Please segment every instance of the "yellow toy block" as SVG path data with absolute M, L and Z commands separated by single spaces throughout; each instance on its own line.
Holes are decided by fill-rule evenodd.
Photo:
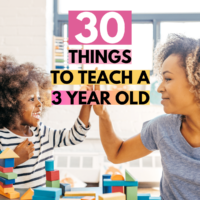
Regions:
M 8 193 L 6 194 L 1 191 L 0 190 L 0 194 L 10 199 L 16 199 L 20 197 L 20 193 L 15 191 L 11 193 Z
M 34 190 L 33 192 L 32 188 L 30 188 L 22 195 L 21 200 L 31 200 L 33 195 L 34 195 Z
M 124 177 L 118 172 L 114 173 L 113 173 L 111 177 L 111 180 L 124 180 Z
M 78 191 L 70 192 L 72 191 L 68 192 L 69 191 L 65 192 L 65 196 L 92 196 L 96 197 L 96 193 L 92 191 Z
M 9 148 L 6 148 L 0 155 L 0 159 L 15 158 L 19 158 L 19 157 L 14 151 Z
M 95 197 L 90 196 L 86 196 L 82 198 L 80 199 L 82 200 L 95 200 Z
M 0 184 L 0 191 L 4 193 L 10 193 L 14 192 L 14 187 L 7 188 L 3 188 Z
M 122 193 L 118 192 L 119 193 L 110 193 L 99 195 L 99 200 L 126 200 L 126 195 Z

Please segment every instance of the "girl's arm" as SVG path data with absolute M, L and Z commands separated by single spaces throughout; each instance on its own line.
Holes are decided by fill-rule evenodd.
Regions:
M 109 160 L 114 163 L 121 163 L 129 161 L 143 157 L 151 153 L 153 151 L 148 150 L 143 144 L 141 139 L 140 134 L 137 135 L 125 141 L 116 136 L 108 113 L 106 107 L 102 105 L 93 105 L 93 108 L 95 112 L 99 117 L 100 135 L 103 146 Z M 100 90 L 100 86 L 95 85 L 95 90 Z
M 79 119 L 84 123 L 86 128 L 89 126 L 89 120 L 91 109 L 91 105 L 83 105 L 81 108 L 80 114 L 79 115 Z

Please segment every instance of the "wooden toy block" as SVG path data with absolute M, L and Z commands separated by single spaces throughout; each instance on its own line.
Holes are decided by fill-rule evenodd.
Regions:
M 102 186 L 103 192 L 102 190 L 103 194 L 108 193 L 112 193 L 112 187 L 110 186 L 104 186 L 104 181 L 105 179 L 109 179 L 110 181 L 111 175 L 109 174 L 106 174 L 102 175 Z
M 32 200 L 60 200 L 60 199 L 59 195 L 58 197 L 52 197 L 40 196 L 34 195 L 32 198 Z
M 6 148 L 0 155 L 0 159 L 15 158 L 19 158 L 19 157 L 12 149 L 8 148 Z
M 124 193 L 124 187 L 122 186 L 116 186 L 112 187 L 112 193 L 114 193 L 119 192 Z
M 46 181 L 46 187 L 60 188 L 60 180 L 55 180 L 57 181 Z
M 151 195 L 149 194 L 137 194 L 138 200 L 149 200 L 149 199 Z
M 45 162 L 45 170 L 48 171 L 54 171 L 54 161 L 52 160 L 48 160 L 46 161 Z
M 136 181 L 136 180 L 126 169 L 125 171 L 125 180 L 128 181 Z
M 137 189 L 139 188 L 135 187 L 126 187 L 126 194 L 127 200 L 137 200 Z
M 102 185 L 107 186 L 138 186 L 138 181 L 133 181 L 135 182 L 129 181 L 113 181 L 109 179 L 104 179 L 104 184 Z
M 15 183 L 15 179 L 8 180 L 2 177 L 0 177 L 0 183 L 1 181 L 4 185 L 8 185 L 13 184 Z
M 14 187 L 6 188 L 2 188 L 4 187 L 0 186 L 0 191 L 4 193 L 10 193 L 14 192 Z
M 65 196 L 92 196 L 96 197 L 96 193 L 91 191 L 87 192 L 89 191 L 75 191 L 73 192 L 65 192 Z
M 15 179 L 17 178 L 17 174 L 12 172 L 13 173 L 4 173 L 0 172 L 0 177 L 2 177 L 8 180 Z
M 80 199 L 80 200 L 85 197 L 83 196 L 65 196 L 64 198 L 68 200 L 71 199 L 75 200 Z
M 81 198 L 81 200 L 95 200 L 95 197 L 88 196 L 84 196 L 86 197 Z
M 71 191 L 71 185 L 67 183 L 60 183 L 60 188 L 62 189 L 62 193 L 63 197 L 66 191 Z
M 150 197 L 149 200 L 161 200 L 161 197 Z
M 6 185 L 1 182 L 0 181 L 0 185 L 4 188 L 8 188 L 13 187 L 13 184 Z
M 126 200 L 126 198 L 125 194 L 121 193 L 107 193 L 109 194 L 105 194 L 99 195 L 99 200 Z
M 0 166 L 0 172 L 4 173 L 8 173 L 13 172 L 13 167 L 5 168 Z
M 112 180 L 124 180 L 124 178 L 119 172 L 115 172 L 117 173 L 112 174 L 111 179 Z
M 55 188 L 45 187 L 47 188 L 43 187 L 37 187 L 39 188 L 35 188 L 34 191 L 34 196 L 43 196 L 56 198 L 54 197 L 60 197 L 62 195 L 62 191 L 61 188 Z
M 10 199 L 16 199 L 20 197 L 20 193 L 15 191 L 11 193 L 6 193 L 6 194 L 1 191 L 0 190 L 0 194 Z
M 7 159 L 0 159 L 0 166 L 6 168 L 14 167 L 14 158 L 11 158 Z
M 59 174 L 59 170 L 56 170 L 52 171 L 46 171 L 46 180 L 51 181 L 59 180 L 60 178 Z
M 32 188 L 30 188 L 22 195 L 21 200 L 31 200 L 34 194 L 34 192 Z

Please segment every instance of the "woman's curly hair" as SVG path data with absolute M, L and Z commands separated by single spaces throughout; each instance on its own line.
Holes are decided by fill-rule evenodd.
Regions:
M 195 98 L 200 108 L 200 40 L 196 40 L 192 38 L 190 38 L 180 34 L 169 34 L 167 40 L 164 44 L 158 43 L 154 52 L 154 75 L 158 77 L 160 79 L 162 79 L 161 70 L 162 65 L 166 58 L 172 54 L 175 54 L 179 56 L 181 65 L 185 68 L 186 76 L 190 85 L 191 85 L 190 92 L 195 94 Z M 181 119 L 183 121 L 185 120 L 185 116 L 183 115 L 182 114 Z
M 18 119 L 22 116 L 23 104 L 21 100 L 22 96 L 25 95 L 28 90 L 30 91 L 35 85 L 34 82 L 37 82 L 43 106 L 43 112 L 45 107 L 50 106 L 50 92 L 52 88 L 51 80 L 51 76 L 40 68 L 38 68 L 32 63 L 26 63 L 19 65 L 12 57 L 8 56 L 4 56 L 0 54 L 0 128 L 7 127 L 14 127 L 18 123 Z

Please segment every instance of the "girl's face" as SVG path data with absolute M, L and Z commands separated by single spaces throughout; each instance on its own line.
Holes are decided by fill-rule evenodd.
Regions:
M 40 98 L 39 91 L 38 87 L 36 83 L 32 83 L 34 84 L 34 88 L 30 91 L 26 92 L 26 94 L 22 100 L 23 105 L 22 120 L 21 125 L 27 125 L 35 127 L 37 127 L 40 120 L 40 117 L 42 109 L 42 103 L 40 102 Z
M 161 104 L 163 104 L 165 113 L 170 114 L 177 114 L 188 115 L 194 112 L 197 108 L 197 104 L 195 103 L 194 96 L 189 90 L 192 87 L 190 86 L 186 76 L 185 68 L 182 67 L 180 63 L 180 58 L 178 55 L 172 54 L 163 62 L 162 69 L 162 74 L 163 78 L 162 82 L 158 88 L 157 91 L 162 94 L 162 99 Z

